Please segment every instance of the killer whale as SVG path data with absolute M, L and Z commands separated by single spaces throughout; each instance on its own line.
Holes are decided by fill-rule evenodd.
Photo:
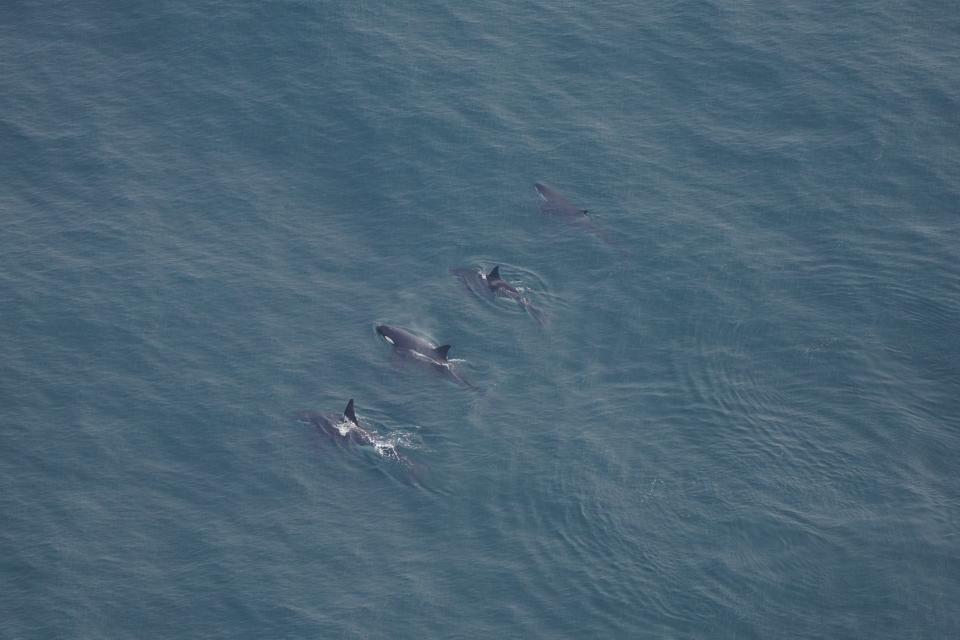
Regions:
M 452 380 L 468 388 L 477 389 L 470 383 L 456 372 L 449 360 L 448 355 L 451 345 L 437 345 L 428 339 L 418 336 L 406 329 L 387 325 L 377 325 L 376 332 L 386 341 L 393 346 L 395 352 L 400 355 L 425 364 Z
M 541 182 L 536 182 L 534 185 L 536 191 L 543 201 L 540 209 L 545 213 L 575 219 L 589 214 L 589 210 L 579 208 L 553 188 L 548 186 Z
M 416 335 L 405 329 L 386 325 L 378 325 L 375 331 L 397 350 L 411 352 L 422 358 L 439 365 L 447 364 L 448 360 L 447 354 L 452 346 L 448 344 L 439 346 L 426 339 Z
M 362 426 L 355 412 L 354 400 L 351 398 L 342 414 L 327 414 L 312 412 L 302 412 L 299 418 L 311 424 L 320 432 L 326 435 L 337 444 L 342 446 L 353 445 L 374 447 L 379 455 L 412 466 L 412 462 L 398 451 L 396 445 L 372 431 Z
M 535 306 L 514 286 L 502 278 L 499 271 L 499 265 L 496 265 L 489 273 L 485 275 L 481 272 L 481 276 L 493 294 L 513 299 L 526 311 L 543 327 L 545 323 L 543 314 L 540 309 Z
M 497 297 L 503 297 L 515 300 L 520 307 L 530 315 L 542 326 L 546 326 L 546 320 L 543 312 L 530 301 L 522 291 L 500 276 L 498 264 L 489 273 L 485 273 L 483 269 L 475 267 L 462 267 L 452 268 L 448 271 L 460 280 L 468 291 L 480 298 L 491 299 Z
M 541 182 L 535 182 L 534 187 L 541 200 L 540 211 L 545 215 L 559 219 L 571 225 L 575 225 L 600 239 L 604 244 L 623 253 L 623 249 L 619 242 L 612 238 L 608 231 L 601 226 L 594 220 L 590 210 L 581 208 L 576 205 L 553 188 Z
M 318 430 L 337 442 L 342 444 L 351 443 L 361 445 L 374 445 L 375 439 L 372 433 L 360 425 L 355 412 L 354 401 L 351 397 L 342 414 L 325 414 L 306 412 L 300 416 L 315 426 Z

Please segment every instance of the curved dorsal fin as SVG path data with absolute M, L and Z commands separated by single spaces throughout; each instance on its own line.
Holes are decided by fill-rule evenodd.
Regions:
M 447 360 L 447 354 L 451 347 L 452 346 L 448 344 L 436 347 L 435 351 L 439 357 L 443 360 Z
M 355 413 L 354 406 L 354 400 L 350 399 L 344 411 L 344 417 L 346 418 L 355 424 L 359 424 Z
M 487 276 L 488 280 L 494 280 L 501 279 L 499 272 L 499 265 L 496 265 Z

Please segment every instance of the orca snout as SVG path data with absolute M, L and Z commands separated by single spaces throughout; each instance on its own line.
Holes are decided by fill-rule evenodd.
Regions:
M 376 328 L 376 332 L 387 341 L 390 345 L 396 345 L 396 341 L 391 334 L 395 333 L 392 328 L 386 325 L 378 325 Z

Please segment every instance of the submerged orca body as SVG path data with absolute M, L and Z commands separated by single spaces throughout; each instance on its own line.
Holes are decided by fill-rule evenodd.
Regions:
M 354 400 L 350 399 L 343 414 L 323 414 L 311 412 L 305 412 L 300 415 L 301 419 L 315 426 L 318 431 L 326 435 L 339 445 L 373 446 L 382 457 L 390 458 L 408 465 L 413 465 L 410 461 L 398 452 L 396 446 L 392 443 L 360 425 L 354 409 Z
M 557 191 L 541 182 L 534 183 L 535 189 L 542 200 L 540 210 L 543 214 L 560 219 L 569 224 L 577 226 L 596 236 L 607 245 L 622 252 L 621 244 L 614 240 L 606 230 L 598 224 L 591 215 L 589 210 L 580 208 L 575 205 L 568 199 Z
M 378 325 L 375 330 L 386 341 L 393 346 L 395 352 L 402 356 L 408 357 L 415 361 L 423 363 L 458 383 L 468 388 L 476 388 L 463 378 L 452 368 L 452 364 L 448 358 L 448 353 L 451 347 L 449 344 L 440 346 L 405 329 L 386 325 Z
M 538 181 L 534 186 L 538 194 L 543 201 L 541 207 L 541 211 L 545 213 L 571 219 L 578 219 L 589 214 L 588 210 L 576 207 L 573 203 L 554 189 Z

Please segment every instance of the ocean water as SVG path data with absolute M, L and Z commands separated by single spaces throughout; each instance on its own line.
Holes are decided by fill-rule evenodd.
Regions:
M 109 3 L 11 1 L 0 13 L 0 638 L 950 638 L 960 636 L 960 260 L 960 49 L 960 9 L 951 2 L 562 1 L 412 3 L 224 0 Z M 476 391 L 394 356 L 373 328 L 384 323 L 409 328 L 443 344 Z M 353 397 L 362 423 L 413 461 L 407 465 L 371 447 L 339 445 L 299 417 L 302 412 L 339 413 Z M 465 286 L 450 270 L 495 267 L 544 313 L 543 327 L 514 301 Z M 541 213 L 536 181 L 546 182 L 591 214 L 591 224 L 568 224 Z

